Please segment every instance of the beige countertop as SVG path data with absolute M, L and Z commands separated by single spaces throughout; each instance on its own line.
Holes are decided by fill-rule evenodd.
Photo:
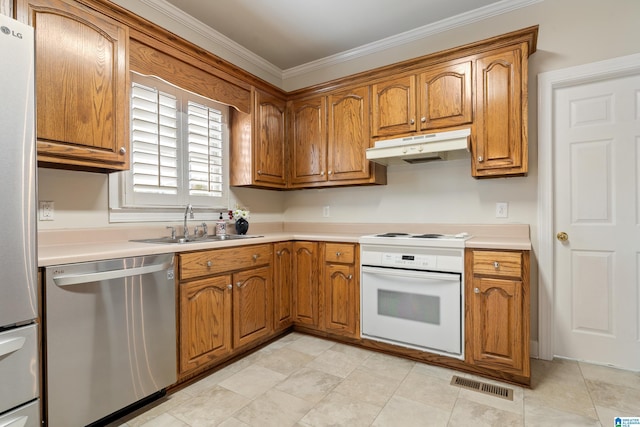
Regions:
M 529 226 L 525 224 L 491 225 L 451 224 L 391 224 L 281 223 L 267 223 L 263 224 L 251 224 L 250 235 L 261 235 L 257 238 L 223 241 L 202 241 L 183 244 L 166 244 L 135 242 L 130 240 L 135 240 L 167 236 L 165 225 L 145 227 L 119 227 L 95 229 L 47 230 L 38 232 L 38 259 L 40 267 L 98 260 L 166 253 L 174 253 L 294 240 L 351 242 L 357 243 L 360 236 L 391 231 L 398 232 L 431 232 L 449 234 L 467 232 L 473 237 L 466 241 L 466 247 L 471 248 L 530 250 Z

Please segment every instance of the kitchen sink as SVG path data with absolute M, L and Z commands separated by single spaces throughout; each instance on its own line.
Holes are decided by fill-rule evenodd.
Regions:
M 228 234 L 226 235 L 211 235 L 206 237 L 190 238 L 178 237 L 174 238 L 168 237 L 152 238 L 146 239 L 130 240 L 133 242 L 163 244 L 175 244 L 198 243 L 210 241 L 220 241 L 233 240 L 257 238 L 264 236 L 252 235 L 244 235 Z

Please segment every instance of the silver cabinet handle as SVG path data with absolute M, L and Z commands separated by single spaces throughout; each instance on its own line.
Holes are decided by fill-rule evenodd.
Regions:
M 125 147 L 121 147 L 119 150 L 119 153 L 122 155 L 126 154 L 127 151 Z
M 426 117 L 422 117 L 421 120 L 422 123 L 426 123 Z
M 413 118 L 410 119 L 410 124 L 413 124 L 411 125 L 415 124 L 415 119 Z
M 347 278 L 349 280 L 353 279 L 353 275 L 350 274 Z
M 337 252 L 336 253 L 336 257 L 339 257 L 343 254 L 339 251 Z
M 497 269 L 501 266 L 500 265 L 498 261 L 494 261 L 493 265 L 495 269 Z
M 323 171 L 321 171 L 320 174 L 322 176 L 324 176 L 325 172 Z
M 259 259 L 259 254 L 254 254 L 252 257 L 254 261 L 257 261 L 258 257 Z
M 171 266 L 170 261 L 165 263 L 127 269 L 122 269 L 102 272 L 62 275 L 53 277 L 54 283 L 59 286 L 65 286 L 113 279 L 133 276 L 152 273 L 165 270 Z
M 210 260 L 206 262 L 206 266 L 208 267 L 212 267 L 212 263 L 213 265 L 212 260 L 211 262 Z
M 484 158 L 483 160 L 483 156 L 478 156 L 477 158 L 478 162 L 483 162 Z
M 227 287 L 227 289 L 231 290 L 233 287 L 233 285 L 232 284 L 228 284 Z
M 479 288 L 475 287 L 477 288 L 474 288 L 474 293 L 479 294 L 480 292 Z

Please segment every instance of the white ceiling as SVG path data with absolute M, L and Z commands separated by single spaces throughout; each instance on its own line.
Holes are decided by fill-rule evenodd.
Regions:
M 381 42 L 386 39 L 436 26 L 453 27 L 458 20 L 460 25 L 530 4 L 532 0 L 231 0 L 149 0 L 153 3 L 162 3 L 174 14 L 181 14 L 210 28 L 214 34 L 218 33 L 282 70 L 286 70 Z

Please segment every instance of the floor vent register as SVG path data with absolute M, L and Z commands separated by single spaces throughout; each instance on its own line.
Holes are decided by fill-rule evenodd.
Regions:
M 459 377 L 454 375 L 450 384 L 456 386 L 490 395 L 513 401 L 513 390 L 509 388 L 504 387 L 482 382 L 475 380 Z

